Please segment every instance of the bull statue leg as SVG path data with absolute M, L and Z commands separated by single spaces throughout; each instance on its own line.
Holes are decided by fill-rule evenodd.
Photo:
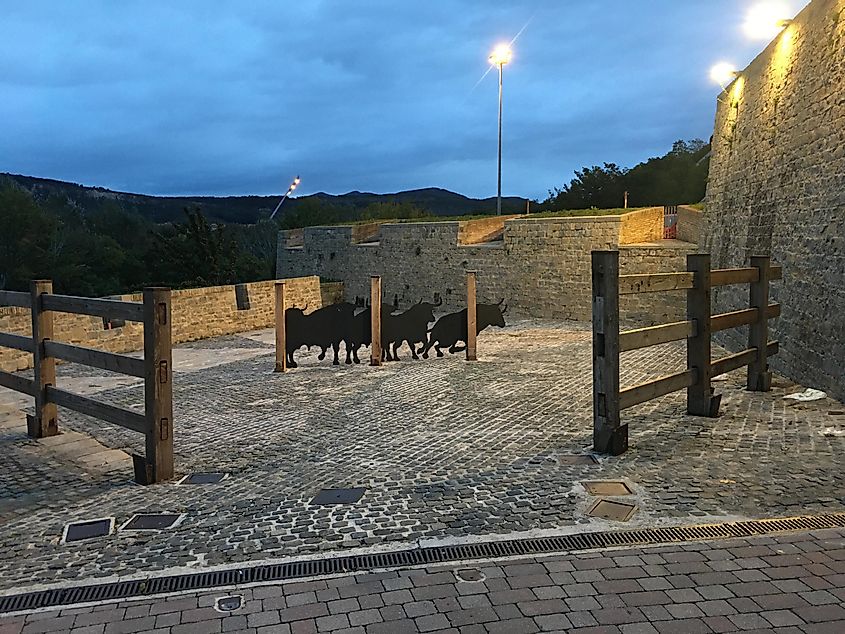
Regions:
M 332 364 L 335 365 L 339 365 L 339 342 L 333 342 L 332 344 L 333 356 L 333 360 Z
M 397 361 L 401 359 L 398 356 L 398 352 L 397 352 L 399 348 L 402 344 L 404 342 L 400 341 L 396 341 L 398 342 L 394 342 L 392 347 L 393 353 L 393 359 Z
M 297 368 L 298 366 L 294 359 L 294 351 L 288 351 L 287 353 L 288 361 L 287 365 L 291 368 Z

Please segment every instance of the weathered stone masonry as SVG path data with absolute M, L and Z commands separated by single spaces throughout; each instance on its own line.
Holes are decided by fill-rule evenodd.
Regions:
M 500 231 L 488 218 L 476 229 L 473 224 L 479 221 L 382 224 L 377 233 L 350 226 L 305 228 L 299 244 L 299 235 L 281 232 L 279 242 L 277 276 L 319 275 L 323 280 L 343 280 L 346 300 L 368 297 L 370 275 L 381 275 L 385 299 L 391 303 L 395 297 L 402 308 L 422 299 L 431 301 L 438 292 L 444 300 L 444 309 L 454 310 L 465 306 L 465 270 L 478 270 L 478 301 L 487 302 L 505 299 L 513 313 L 544 318 L 590 319 L 590 250 L 619 249 L 621 232 L 633 236 L 653 236 L 662 229 L 662 211 L 621 216 L 499 219 Z M 622 246 L 620 257 L 624 273 L 683 270 L 686 253 L 696 249 L 696 245 L 678 241 L 664 241 Z M 683 315 L 683 294 L 660 294 L 622 304 L 628 317 L 653 323 Z M 500 240 L 476 243 L 479 235 L 499 236 Z
M 804 384 L 824 389 L 839 399 L 845 399 L 845 0 L 813 0 L 719 97 L 713 141 L 702 246 L 711 251 L 716 267 L 742 266 L 752 254 L 770 255 L 784 266 L 784 281 L 773 284 L 773 300 L 782 303 L 782 317 L 772 322 L 772 339 L 780 340 L 780 354 L 771 360 L 773 368 Z M 747 287 L 727 287 L 714 294 L 714 308 L 722 311 L 740 308 L 748 302 Z M 746 347 L 746 332 L 726 331 L 719 340 L 735 350 Z

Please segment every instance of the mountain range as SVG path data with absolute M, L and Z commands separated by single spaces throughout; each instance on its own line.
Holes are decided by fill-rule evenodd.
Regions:
M 268 216 L 279 202 L 281 196 L 155 196 L 114 191 L 105 188 L 86 186 L 74 183 L 44 178 L 0 172 L 0 185 L 5 180 L 29 192 L 38 203 L 57 197 L 83 210 L 96 209 L 110 202 L 128 212 L 136 213 L 156 223 L 180 221 L 184 219 L 183 209 L 187 207 L 199 207 L 208 219 L 218 222 L 242 224 L 254 224 L 259 218 Z M 292 198 L 285 202 L 278 214 L 283 217 L 310 199 L 337 206 L 347 206 L 353 209 L 362 209 L 373 203 L 383 202 L 410 203 L 433 215 L 446 216 L 493 214 L 496 210 L 496 198 L 474 199 L 443 189 L 434 187 L 387 194 L 379 194 L 355 191 L 339 195 L 320 193 Z M 522 213 L 526 206 L 526 199 L 517 197 L 502 197 L 502 213 Z

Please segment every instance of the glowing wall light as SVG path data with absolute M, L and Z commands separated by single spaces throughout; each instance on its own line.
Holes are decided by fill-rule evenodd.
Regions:
M 734 80 L 738 76 L 738 72 L 733 64 L 726 62 L 720 62 L 713 66 L 710 71 L 710 79 L 724 88 Z
M 788 3 L 781 0 L 769 0 L 755 5 L 747 12 L 743 26 L 743 30 L 747 37 L 756 40 L 771 40 L 786 26 L 791 22 L 789 18 L 791 11 Z

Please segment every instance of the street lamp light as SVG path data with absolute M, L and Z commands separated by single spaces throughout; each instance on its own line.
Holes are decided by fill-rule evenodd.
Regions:
M 499 73 L 498 114 L 498 175 L 497 198 L 497 215 L 501 215 L 501 176 L 502 154 L 502 106 L 503 84 L 503 66 L 511 61 L 512 53 L 510 47 L 506 44 L 501 44 L 496 47 L 488 58 L 490 63 L 498 67 Z
M 280 201 L 270 216 L 272 220 L 280 208 L 282 204 L 293 192 L 297 187 L 301 181 L 301 177 L 297 175 Z
M 768 40 L 776 36 L 782 30 L 792 22 L 788 17 L 790 13 L 790 8 L 788 3 L 782 0 L 766 0 L 751 7 L 746 16 L 742 29 L 749 38 L 757 40 Z

